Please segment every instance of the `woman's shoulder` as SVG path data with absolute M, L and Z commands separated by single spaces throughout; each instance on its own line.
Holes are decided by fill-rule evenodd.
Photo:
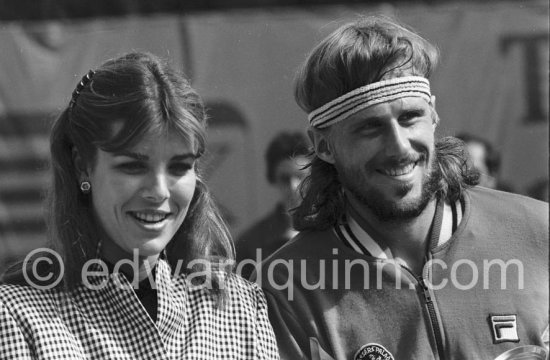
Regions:
M 17 309 L 45 309 L 52 304 L 52 299 L 61 293 L 62 272 L 56 267 L 40 264 L 36 266 L 30 266 L 24 262 L 17 263 L 8 269 L 3 275 L 0 282 L 0 302 L 6 307 Z
M 31 316 L 36 316 L 39 314 L 43 314 L 54 311 L 54 302 L 52 301 L 57 290 L 39 288 L 28 284 L 22 284 L 2 283 L 0 286 L 0 305 L 4 310 L 9 312 L 13 316 L 23 316 L 26 314 L 35 314 Z
M 46 289 L 38 288 L 34 286 L 28 284 L 22 283 L 12 283 L 2 282 L 0 285 L 0 301 L 5 303 L 10 302 L 16 302 L 27 299 L 42 298 L 49 296 L 48 292 L 43 291 Z
M 213 271 L 213 278 L 218 280 L 210 282 L 209 279 L 199 284 L 195 285 L 190 282 L 188 278 L 184 280 L 189 284 L 187 288 L 191 299 L 196 299 L 202 301 L 207 299 L 215 303 L 219 300 L 226 305 L 222 307 L 230 306 L 230 308 L 238 309 L 243 308 L 249 309 L 258 307 L 258 303 L 266 302 L 262 291 L 257 284 L 249 281 L 234 272 L 218 271 Z
M 220 271 L 219 275 L 220 279 L 224 282 L 225 286 L 230 290 L 232 289 L 246 292 L 255 293 L 259 288 L 257 284 L 248 280 L 247 280 L 240 275 L 234 272 L 227 272 L 221 273 Z
M 258 285 L 254 282 L 252 282 L 244 278 L 240 275 L 236 273 L 233 272 L 224 274 L 224 280 L 226 284 L 227 282 L 228 287 L 245 293 L 248 293 L 254 296 L 259 292 L 262 292 Z
M 255 283 L 245 279 L 239 275 L 234 273 L 227 273 L 225 280 L 226 288 L 230 297 L 230 301 L 239 303 L 255 309 L 262 306 L 266 303 L 264 294 L 260 287 Z

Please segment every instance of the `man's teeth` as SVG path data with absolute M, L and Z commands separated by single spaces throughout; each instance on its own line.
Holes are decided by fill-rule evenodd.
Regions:
M 405 175 L 411 172 L 412 172 L 416 165 L 416 163 L 411 163 L 407 165 L 403 167 L 402 167 L 387 169 L 382 170 L 385 175 L 394 176 L 398 176 Z
M 134 215 L 138 220 L 141 220 L 147 222 L 158 222 L 165 219 L 167 216 L 167 214 L 157 214 L 145 213 L 135 212 Z

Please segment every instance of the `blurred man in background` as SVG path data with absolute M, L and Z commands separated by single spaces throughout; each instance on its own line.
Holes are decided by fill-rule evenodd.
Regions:
M 307 156 L 309 149 L 309 144 L 305 134 L 298 132 L 281 132 L 272 139 L 265 154 L 268 182 L 278 190 L 279 199 L 274 209 L 266 216 L 255 223 L 240 236 L 236 243 L 236 257 L 238 262 L 247 259 L 256 260 L 257 251 L 261 249 L 261 260 L 263 260 L 290 239 L 297 233 L 292 226 L 289 210 L 297 206 L 300 199 L 297 189 L 302 180 L 308 175 L 308 171 L 302 168 L 308 163 Z M 248 265 L 243 267 L 241 275 L 246 278 L 250 277 L 253 267 Z
M 514 188 L 509 184 L 500 179 L 500 170 L 501 158 L 500 154 L 490 142 L 484 138 L 468 133 L 462 133 L 456 136 L 464 142 L 473 165 L 480 173 L 479 185 L 489 188 L 509 192 L 514 192 Z

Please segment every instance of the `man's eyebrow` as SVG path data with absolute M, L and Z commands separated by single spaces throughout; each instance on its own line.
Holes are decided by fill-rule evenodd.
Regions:
M 384 118 L 383 116 L 375 115 L 368 115 L 370 116 L 359 117 L 352 119 L 355 123 L 350 124 L 351 128 L 355 130 L 358 129 L 371 125 L 383 123 L 384 122 Z
M 422 112 L 426 112 L 427 110 L 427 109 L 419 105 L 412 105 L 404 109 L 404 112 L 411 111 Z
M 375 115 L 369 115 L 371 116 L 366 116 L 362 118 L 362 122 L 380 122 L 384 121 L 387 116 Z

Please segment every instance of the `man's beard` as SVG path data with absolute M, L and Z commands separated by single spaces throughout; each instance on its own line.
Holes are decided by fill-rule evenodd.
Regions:
M 302 199 L 300 195 L 298 190 L 293 191 L 295 192 L 289 194 L 285 194 L 284 200 L 283 203 L 284 204 L 286 209 L 289 210 L 293 209 L 300 205 Z
M 424 175 L 422 180 L 420 196 L 412 201 L 400 202 L 389 199 L 379 190 L 363 182 L 364 177 L 361 171 L 346 169 L 337 166 L 339 178 L 344 188 L 359 201 L 364 205 L 371 210 L 374 215 L 382 222 L 395 222 L 411 220 L 419 216 L 434 197 L 439 185 L 441 178 L 441 174 L 437 165 L 437 153 L 435 153 L 430 165 L 428 173 Z M 402 197 L 406 195 L 412 188 L 412 184 L 404 184 L 396 190 L 396 195 Z M 423 154 L 424 160 L 427 156 Z

